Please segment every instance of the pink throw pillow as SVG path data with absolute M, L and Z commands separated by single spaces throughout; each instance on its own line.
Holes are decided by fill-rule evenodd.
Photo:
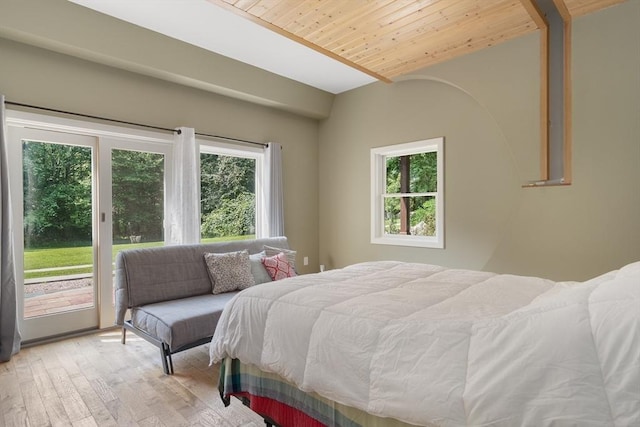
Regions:
M 261 260 L 270 277 L 274 280 L 278 280 L 290 277 L 295 277 L 296 273 L 294 269 L 288 261 L 286 256 L 282 251 L 278 254 L 273 256 L 267 257 L 263 257 Z

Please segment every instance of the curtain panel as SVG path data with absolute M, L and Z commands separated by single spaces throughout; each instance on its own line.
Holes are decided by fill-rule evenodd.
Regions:
M 284 205 L 283 201 L 284 197 L 283 190 L 282 165 L 282 148 L 280 144 L 276 143 L 269 143 L 267 149 L 267 172 L 266 199 L 267 221 L 267 237 L 285 236 L 284 225 Z
M 6 362 L 19 351 L 21 339 L 18 327 L 15 264 L 13 241 L 13 234 L 8 174 L 8 152 L 6 134 L 6 126 L 4 96 L 0 94 L 0 232 L 0 355 L 0 362 Z
M 169 211 L 169 224 L 167 240 L 167 244 L 197 244 L 200 239 L 200 199 L 199 152 L 195 138 L 195 132 L 194 128 L 181 127 L 174 137 L 173 158 L 173 172 L 172 187 Z

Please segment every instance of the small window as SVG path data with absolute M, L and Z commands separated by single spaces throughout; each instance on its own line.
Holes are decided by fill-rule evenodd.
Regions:
M 372 210 L 371 235 L 371 243 L 438 248 L 444 248 L 444 228 L 443 137 L 371 149 L 371 206 Z

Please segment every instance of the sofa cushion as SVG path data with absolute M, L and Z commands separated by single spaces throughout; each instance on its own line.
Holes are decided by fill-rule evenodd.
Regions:
M 131 319 L 133 326 L 167 343 L 172 352 L 183 346 L 213 335 L 218 320 L 226 303 L 238 293 L 232 292 L 215 295 L 209 294 L 186 298 L 145 305 L 131 309 Z

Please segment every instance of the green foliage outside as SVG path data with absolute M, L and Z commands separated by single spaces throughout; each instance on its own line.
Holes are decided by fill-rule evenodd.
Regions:
M 255 234 L 255 160 L 243 158 L 201 153 L 201 233 L 203 238 L 207 238 Z
M 433 152 L 409 155 L 409 189 L 404 193 L 428 193 L 437 191 L 437 153 Z M 413 234 L 427 236 L 435 236 L 435 198 L 427 196 L 407 196 L 409 202 L 410 218 L 409 222 Z M 389 234 L 398 234 L 400 230 L 400 201 L 403 197 L 397 196 L 385 198 L 385 232 Z M 386 194 L 401 194 L 401 157 L 386 157 Z
M 92 170 L 91 148 L 29 141 L 23 144 L 24 196 L 24 226 L 25 248 L 36 248 L 82 246 L 92 239 Z M 135 242 L 163 241 L 164 197 L 164 155 L 124 150 L 112 150 L 113 243 Z M 210 154 L 201 154 L 201 189 L 202 237 L 207 238 L 255 234 L 255 160 Z
M 120 239 L 126 239 L 130 236 L 140 236 L 145 241 L 160 241 L 164 239 L 163 232 L 164 204 L 164 156 L 160 154 L 120 150 L 112 150 L 112 200 L 113 232 L 114 242 Z
M 78 241 L 91 241 L 92 220 L 91 215 L 91 148 L 35 142 L 23 143 L 24 219 L 24 229 L 25 247 L 30 247 L 73 240 Z
M 225 236 L 255 234 L 254 220 L 255 216 L 255 198 L 253 194 L 247 193 L 242 193 L 234 199 L 223 199 L 218 208 L 203 216 L 202 228 L 202 235 L 207 237 L 216 236 Z

